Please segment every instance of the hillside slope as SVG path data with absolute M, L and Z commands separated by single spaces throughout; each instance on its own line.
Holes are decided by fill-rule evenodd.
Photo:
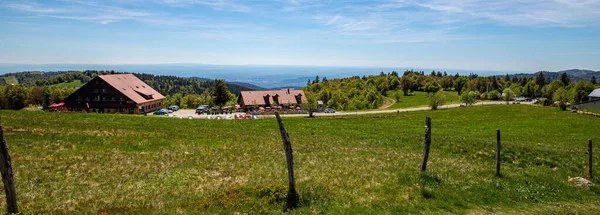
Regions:
M 572 81 L 590 81 L 594 75 L 596 79 L 600 79 L 600 71 L 587 70 L 579 69 L 572 69 L 568 70 L 554 72 L 542 71 L 530 74 L 530 73 L 509 74 L 510 78 L 514 77 L 521 78 L 536 78 L 539 73 L 543 73 L 544 77 L 548 80 L 552 80 L 559 79 L 562 74 L 566 73 Z M 503 77 L 502 75 L 497 77 Z
M 597 130 L 598 118 L 558 111 L 553 108 L 518 105 L 491 105 L 485 106 L 367 116 L 354 116 L 319 118 L 285 118 L 284 122 L 293 146 L 296 179 L 302 202 L 300 207 L 286 213 L 293 214 L 483 214 L 488 213 L 513 214 L 594 214 L 600 211 L 600 188 L 596 185 L 589 188 L 570 186 L 566 179 L 575 176 L 586 176 L 587 139 L 600 140 Z M 19 205 L 35 214 L 243 214 L 282 214 L 286 195 L 287 179 L 286 167 L 279 129 L 274 119 L 254 120 L 200 120 L 124 115 L 66 113 L 40 113 L 20 111 L 0 111 L 14 166 Z M 423 147 L 424 118 L 430 115 L 433 124 L 431 152 L 426 173 L 419 173 Z M 495 153 L 496 129 L 502 130 L 502 179 L 495 176 Z M 594 160 L 600 158 L 596 152 Z
M 19 83 L 17 79 L 13 76 L 7 76 L 3 77 L 0 77 L 0 86 L 9 85 L 18 85 Z

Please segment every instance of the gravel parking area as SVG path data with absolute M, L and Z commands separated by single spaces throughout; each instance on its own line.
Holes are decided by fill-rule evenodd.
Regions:
M 315 113 L 315 116 L 322 116 L 345 115 L 350 115 L 373 114 L 382 113 L 403 112 L 416 111 L 429 110 L 429 107 L 418 107 L 414 108 L 408 108 L 393 110 L 383 110 L 365 111 L 347 112 L 325 113 Z M 245 115 L 245 113 L 217 114 L 219 115 L 208 115 L 204 114 L 200 115 L 195 114 L 195 109 L 182 109 L 171 114 L 169 114 L 173 117 L 182 117 L 187 118 L 190 116 L 193 118 L 202 119 L 206 119 L 210 116 L 212 117 L 221 116 L 223 119 L 229 116 L 233 118 L 235 114 L 241 114 Z M 486 102 L 479 102 L 472 105 L 502 105 L 507 103 L 500 101 L 490 101 Z M 282 114 L 281 117 L 307 117 L 309 114 Z M 443 105 L 438 109 L 455 108 L 460 107 L 461 104 L 451 104 L 447 105 Z M 276 117 L 273 115 L 259 115 L 258 118 L 271 118 Z M 531 102 L 521 102 L 521 104 L 531 105 Z
M 182 117 L 186 118 L 190 116 L 191 116 L 194 118 L 207 118 L 208 116 L 207 114 L 203 114 L 199 115 L 195 114 L 195 109 L 181 109 L 172 113 L 173 117 Z M 226 114 L 210 115 L 213 116 L 223 116 L 221 117 L 229 116 L 233 117 L 234 115 L 235 114 L 240 114 L 238 113 L 232 113 L 230 114 Z

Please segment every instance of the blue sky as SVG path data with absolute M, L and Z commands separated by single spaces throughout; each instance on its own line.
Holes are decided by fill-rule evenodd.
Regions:
M 573 68 L 600 70 L 600 0 L 395 0 L 341 0 L 337 1 L 289 0 L 95 0 L 43 0 L 0 0 L 0 63 L 37 64 L 61 63 L 74 64 L 127 64 L 194 63 L 237 65 L 253 64 L 276 65 L 346 66 L 350 67 L 365 66 L 481 70 L 502 70 L 534 72 L 540 70 L 556 71 Z

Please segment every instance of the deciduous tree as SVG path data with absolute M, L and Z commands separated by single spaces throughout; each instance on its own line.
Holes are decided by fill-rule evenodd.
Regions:
M 557 89 L 555 93 L 554 91 L 553 98 L 554 102 L 558 102 L 558 106 L 559 110 L 566 110 L 566 104 L 569 100 L 569 96 L 567 90 L 561 87 L 562 88 Z
M 463 77 L 460 77 L 454 80 L 454 87 L 456 91 L 457 91 L 460 96 L 462 91 L 462 90 L 467 84 L 467 79 Z
M 503 92 L 504 95 L 503 96 L 504 101 L 506 101 L 507 105 L 514 96 L 514 93 L 512 89 L 510 88 L 506 88 Z
M 318 111 L 318 104 L 316 99 L 315 96 L 310 93 L 305 93 L 307 101 L 306 103 L 302 103 L 301 106 L 303 110 L 308 112 L 310 118 L 314 117 L 314 112 Z
M 477 99 L 476 97 L 476 93 L 473 91 L 471 91 L 467 93 L 463 93 L 460 98 L 462 102 L 463 102 L 468 106 L 472 105 L 472 104 L 476 103 Z
M 444 93 L 443 90 L 440 90 L 434 93 L 429 93 L 429 107 L 431 107 L 431 110 L 437 110 L 439 106 L 441 106 L 445 104 L 445 100 L 446 98 Z

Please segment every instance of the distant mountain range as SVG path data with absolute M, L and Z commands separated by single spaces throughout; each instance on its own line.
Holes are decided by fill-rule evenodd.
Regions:
M 555 72 L 542 71 L 534 73 L 529 73 L 509 74 L 510 78 L 514 77 L 521 78 L 536 78 L 541 72 L 547 80 L 552 80 L 559 79 L 562 74 L 565 73 L 567 74 L 572 82 L 583 81 L 590 81 L 594 75 L 598 80 L 600 77 L 600 71 L 587 70 L 583 69 L 571 69 Z M 498 77 L 504 77 L 499 75 L 498 75 Z
M 272 88 L 265 88 L 252 84 L 243 82 L 227 81 L 225 82 L 229 85 L 233 85 L 249 89 L 254 90 L 268 90 Z M 214 79 L 203 78 L 197 77 L 191 77 L 192 79 L 196 79 L 202 81 L 213 81 Z M 302 88 L 300 87 L 294 87 L 297 88 Z M 279 89 L 279 87 L 276 88 Z
M 249 83 L 239 82 L 227 82 L 228 84 L 232 84 L 248 88 L 254 90 L 267 90 L 267 88 L 260 87 Z
M 227 81 L 226 83 L 229 85 L 234 85 L 246 88 L 253 90 L 259 91 L 260 90 L 267 90 L 282 89 L 287 88 L 296 89 L 300 89 L 303 87 L 299 86 L 284 86 L 268 88 L 262 87 L 250 83 L 231 81 Z M 203 78 L 197 77 L 191 77 L 192 79 L 196 79 L 202 81 L 213 81 L 214 79 Z

